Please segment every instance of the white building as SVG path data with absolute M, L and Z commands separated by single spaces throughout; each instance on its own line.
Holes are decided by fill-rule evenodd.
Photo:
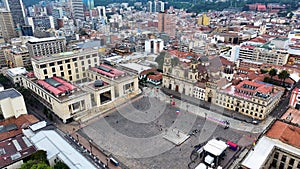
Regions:
M 70 169 L 96 169 L 96 167 L 81 154 L 75 149 L 54 130 L 48 130 L 40 131 L 36 133 L 35 134 L 27 130 L 24 133 L 38 149 L 42 150 L 47 151 L 47 158 L 51 166 L 53 166 L 56 162 L 61 161 L 65 163 Z
M 146 53 L 150 53 L 159 54 L 163 49 L 164 45 L 164 41 L 161 39 L 149 39 L 151 40 L 146 40 L 145 43 L 145 51 Z
M 23 75 L 27 73 L 26 69 L 23 67 L 18 67 L 16 68 L 8 69 L 6 72 L 6 77 L 14 84 L 18 86 L 20 85 L 21 79 L 21 75 Z
M 16 118 L 23 114 L 27 114 L 27 111 L 23 96 L 21 96 L 23 95 L 16 90 L 17 89 L 11 88 L 1 91 L 0 92 L 0 114 L 2 114 L 3 115 L 5 119 L 12 117 L 16 117 Z

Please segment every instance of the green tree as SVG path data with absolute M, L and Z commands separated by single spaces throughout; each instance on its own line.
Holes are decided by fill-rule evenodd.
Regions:
M 178 65 L 180 61 L 178 57 L 174 57 L 171 59 L 171 63 L 173 67 Z
M 279 73 L 278 78 L 282 80 L 283 85 L 285 86 L 285 84 L 284 84 L 286 79 L 290 76 L 289 72 L 285 70 L 283 70 Z
M 43 150 L 39 150 L 37 151 L 29 157 L 31 158 L 29 159 L 36 161 L 44 162 L 44 163 L 48 164 L 47 156 L 47 152 Z
M 158 64 L 158 69 L 162 69 L 161 70 L 163 69 L 164 59 L 165 57 L 168 53 L 164 51 L 161 51 L 163 52 L 159 52 L 161 53 L 156 57 L 155 62 L 159 63 Z
M 58 162 L 54 165 L 54 169 L 69 169 L 69 167 L 64 163 L 60 161 Z
M 51 169 L 53 168 L 49 166 L 49 165 L 42 161 L 41 161 L 30 160 L 26 162 L 21 165 L 20 169 Z
M 275 68 L 271 69 L 269 72 L 269 76 L 270 74 L 271 79 L 273 79 L 273 77 L 277 75 L 277 69 L 273 69 Z
M 30 169 L 54 169 L 52 167 L 47 164 L 43 162 L 39 162 L 39 163 L 33 165 Z

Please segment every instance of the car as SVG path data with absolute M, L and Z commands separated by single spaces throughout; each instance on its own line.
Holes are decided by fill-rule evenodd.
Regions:
M 254 120 L 253 119 L 252 124 L 253 124 L 257 125 L 258 123 L 258 121 Z

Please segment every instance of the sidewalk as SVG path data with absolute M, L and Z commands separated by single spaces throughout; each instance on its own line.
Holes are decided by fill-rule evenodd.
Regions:
M 121 169 L 121 167 L 119 166 L 117 167 L 108 161 L 109 156 L 108 156 L 102 152 L 98 146 L 91 140 L 87 139 L 89 138 L 82 136 L 85 134 L 82 134 L 81 129 L 82 125 L 81 124 L 77 125 L 65 124 L 60 124 L 56 126 L 65 133 L 67 133 L 69 134 L 76 140 L 86 149 L 90 152 L 102 162 L 106 166 L 111 169 Z

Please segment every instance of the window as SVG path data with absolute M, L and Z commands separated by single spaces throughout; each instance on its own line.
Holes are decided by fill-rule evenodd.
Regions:
M 70 59 L 68 59 L 64 61 L 66 62 L 64 63 L 69 63 L 70 61 Z
M 84 61 L 82 61 L 81 64 L 84 65 Z
M 285 162 L 287 157 L 286 155 L 283 155 L 281 159 L 281 162 Z
M 44 74 L 47 74 L 47 69 L 45 69 L 43 70 Z
M 71 70 L 69 70 L 68 73 L 70 76 L 72 74 Z
M 60 70 L 62 71 L 63 70 L 63 66 L 60 66 Z
M 85 71 L 85 67 L 82 67 L 82 71 Z
M 91 60 L 89 58 L 88 63 L 89 64 L 91 64 Z
M 52 71 L 52 72 L 56 72 L 56 70 L 53 66 Z
M 284 169 L 284 163 L 282 161 L 279 166 L 279 169 Z
M 277 163 L 277 160 L 275 159 L 274 158 L 271 164 L 271 166 L 276 168 L 277 164 L 276 166 Z
M 276 159 L 278 159 L 279 155 L 279 153 L 277 152 L 275 152 L 274 157 Z
M 73 63 L 74 62 L 77 61 L 77 58 L 72 58 Z
M 295 161 L 295 159 L 291 158 L 289 162 L 289 165 L 293 165 Z
M 57 64 L 62 64 L 62 61 L 58 61 Z
M 77 67 L 78 66 L 77 62 L 73 64 L 75 65 L 73 66 Z
M 61 72 L 61 76 L 63 77 L 64 76 L 64 72 Z
M 50 63 L 49 62 L 49 66 L 54 66 L 54 62 Z
M 42 64 L 44 65 L 40 65 L 40 68 L 46 68 L 46 64 Z
M 86 57 L 87 59 L 90 58 L 90 55 L 87 55 Z
M 72 81 L 72 76 L 71 77 L 70 75 L 69 80 Z
M 71 65 L 69 64 L 67 64 L 67 68 L 70 69 L 71 67 Z

